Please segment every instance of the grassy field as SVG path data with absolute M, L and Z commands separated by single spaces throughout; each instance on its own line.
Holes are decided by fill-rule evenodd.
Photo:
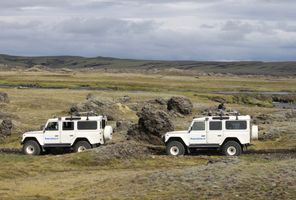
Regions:
M 280 121 L 281 115 L 278 120 L 272 124 L 258 125 L 267 129 L 277 125 L 285 128 L 280 137 L 270 140 L 257 141 L 252 149 L 255 154 L 247 154 L 237 158 L 227 158 L 214 154 L 205 154 L 173 158 L 162 155 L 153 155 L 136 158 L 131 158 L 102 163 L 96 161 L 93 152 L 86 152 L 82 154 L 48 155 L 36 157 L 20 155 L 0 154 L 0 200 L 17 199 L 146 199 L 252 199 L 295 199 L 296 195 L 294 183 L 296 179 L 295 136 L 295 121 Z M 230 96 L 214 94 L 215 91 L 283 91 L 296 92 L 296 80 L 292 78 L 272 77 L 220 76 L 193 76 L 137 73 L 79 72 L 50 72 L 0 71 L 0 91 L 8 93 L 10 100 L 9 104 L 0 104 L 1 112 L 12 114 L 14 124 L 13 135 L 0 143 L 0 147 L 20 148 L 20 135 L 25 131 L 37 129 L 50 117 L 65 115 L 71 105 L 76 104 L 84 100 L 86 96 L 90 92 L 101 98 L 114 99 L 127 95 L 131 97 L 131 103 L 138 103 L 161 97 L 167 99 L 172 96 L 181 95 L 190 98 L 194 105 L 194 115 L 175 120 L 176 129 L 186 129 L 193 116 L 198 115 L 199 111 L 210 106 L 217 106 L 217 102 L 210 100 L 211 97 L 218 96 L 228 99 Z M 226 105 L 243 113 L 252 115 L 280 113 L 288 111 L 267 107 L 261 107 L 251 104 L 239 103 L 232 102 Z M 136 110 L 123 117 L 134 122 L 137 121 Z M 124 136 L 115 133 L 113 142 L 124 142 Z M 20 85 L 25 86 L 33 85 L 42 88 L 35 88 L 19 89 Z M 280 153 L 273 153 L 280 149 Z M 6 89 L 2 86 L 11 86 Z

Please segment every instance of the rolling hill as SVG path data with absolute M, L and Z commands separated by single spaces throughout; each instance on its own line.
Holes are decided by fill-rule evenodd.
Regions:
M 15 56 L 0 54 L 0 65 L 8 67 L 20 67 L 29 68 L 37 65 L 41 65 L 50 68 L 57 69 L 61 68 L 80 69 L 90 68 L 103 69 L 146 69 L 168 69 L 172 68 L 186 70 L 196 70 L 202 72 L 211 73 L 209 72 L 218 73 L 247 74 L 274 75 L 296 75 L 296 61 L 286 62 L 272 62 L 250 61 L 228 62 L 206 61 L 170 61 L 148 60 L 143 60 L 123 59 L 104 57 L 95 57 L 91 58 L 75 56 L 51 56 L 33 57 Z

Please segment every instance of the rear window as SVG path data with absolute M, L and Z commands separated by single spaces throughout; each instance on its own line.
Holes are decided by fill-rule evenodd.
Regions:
M 243 130 L 247 129 L 247 122 L 245 121 L 226 121 L 226 129 L 231 130 Z
M 97 128 L 97 121 L 78 121 L 77 126 L 78 130 L 96 130 Z
M 209 126 L 210 130 L 222 130 L 222 122 L 220 121 L 211 121 L 209 125 L 210 127 Z

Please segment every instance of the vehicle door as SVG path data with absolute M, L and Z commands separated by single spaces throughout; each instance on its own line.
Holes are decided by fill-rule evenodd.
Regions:
M 44 144 L 55 144 L 60 143 L 60 121 L 51 121 L 49 122 L 48 122 L 44 130 Z
M 61 141 L 62 144 L 73 144 L 73 143 L 75 139 L 76 133 L 75 128 L 76 130 L 75 125 L 76 123 L 73 121 L 63 121 L 61 122 L 62 124 Z
M 206 135 L 206 125 L 205 121 L 194 121 L 191 126 L 189 130 L 189 141 L 190 145 L 201 144 L 205 144 L 207 140 Z
M 210 120 L 211 121 L 208 121 L 207 139 L 207 143 L 210 144 L 220 144 L 222 142 L 223 138 L 223 120 L 218 120 L 214 121 Z

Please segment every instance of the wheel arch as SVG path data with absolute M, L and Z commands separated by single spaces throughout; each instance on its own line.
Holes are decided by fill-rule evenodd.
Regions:
M 91 145 L 90 141 L 86 138 L 84 137 L 78 137 L 80 138 L 76 138 L 72 145 L 73 147 L 77 142 L 81 141 L 85 141 L 89 143 Z
M 177 141 L 182 143 L 185 149 L 186 149 L 187 146 L 181 137 L 172 137 L 170 138 L 169 138 L 167 142 L 164 144 L 168 144 L 168 143 L 173 141 Z
M 230 138 L 226 138 L 222 144 L 221 146 L 225 145 L 228 141 L 234 141 L 237 142 L 243 149 L 243 146 L 239 140 L 238 138 L 234 137 L 228 137 Z
M 33 137 L 27 137 L 27 139 L 26 137 L 22 143 L 23 144 L 28 141 L 32 140 L 38 143 L 38 144 L 41 148 L 41 145 L 38 140 L 37 138 Z

